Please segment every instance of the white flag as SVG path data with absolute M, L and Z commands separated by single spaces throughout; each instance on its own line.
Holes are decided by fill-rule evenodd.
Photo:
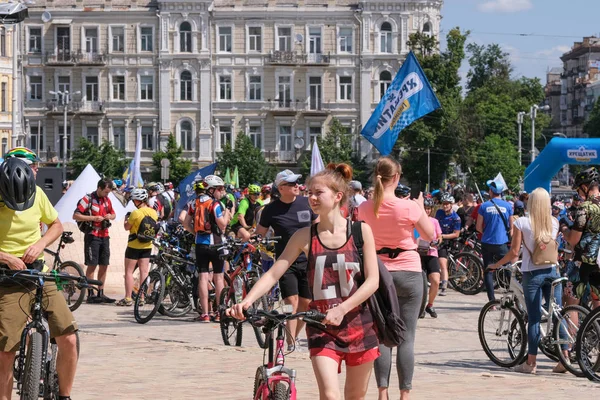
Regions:
M 141 174 L 140 165 L 141 153 L 142 141 L 141 130 L 141 126 L 138 125 L 136 141 L 136 146 L 132 171 L 130 171 L 131 181 L 131 186 L 136 187 L 142 187 L 143 183 L 141 180 Z
M 317 142 L 317 140 L 315 137 L 312 149 L 311 166 L 311 168 L 310 175 L 313 176 L 325 169 L 325 167 L 321 156 L 320 153 Z

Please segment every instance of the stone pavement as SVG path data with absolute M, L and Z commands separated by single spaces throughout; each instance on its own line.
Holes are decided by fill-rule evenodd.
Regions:
M 243 346 L 238 348 L 222 346 L 218 325 L 194 323 L 190 321 L 192 316 L 176 319 L 158 316 L 144 326 L 134 321 L 132 308 L 120 308 L 113 306 L 84 304 L 75 314 L 80 325 L 81 353 L 73 395 L 73 400 L 118 399 L 251 399 L 254 375 L 262 359 L 262 350 L 258 348 L 251 328 L 245 324 Z M 588 398 L 600 397 L 600 386 L 585 379 L 550 373 L 554 363 L 540 355 L 538 376 L 524 376 L 496 366 L 488 360 L 481 348 L 477 334 L 477 319 L 480 308 L 487 301 L 484 294 L 472 297 L 450 292 L 449 296 L 437 300 L 438 319 L 427 318 L 419 321 L 416 346 L 416 365 L 413 386 L 412 399 L 574 399 L 584 395 Z M 286 364 L 298 370 L 297 386 L 299 399 L 318 399 L 318 392 L 307 350 L 293 353 L 286 358 Z M 397 375 L 393 365 L 391 392 L 392 399 L 399 398 Z M 373 375 L 366 399 L 377 399 L 377 389 Z M 345 378 L 343 371 L 339 382 Z

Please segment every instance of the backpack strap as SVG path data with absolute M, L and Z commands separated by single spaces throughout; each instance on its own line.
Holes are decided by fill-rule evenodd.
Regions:
M 362 221 L 351 222 L 351 227 L 350 231 L 356 248 L 359 254 L 360 262 L 361 274 L 364 273 L 363 258 L 363 248 L 364 242 L 362 232 Z
M 310 229 L 310 236 L 308 254 L 307 258 L 309 261 L 310 263 L 312 252 L 312 239 L 317 235 L 318 235 L 317 231 L 317 227 L 318 223 L 316 224 L 311 224 Z

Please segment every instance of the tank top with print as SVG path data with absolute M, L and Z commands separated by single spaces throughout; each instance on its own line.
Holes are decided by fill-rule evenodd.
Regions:
M 337 249 L 330 249 L 324 246 L 319 239 L 316 228 L 314 224 L 311 228 L 311 238 L 307 274 L 312 300 L 309 307 L 325 314 L 328 309 L 338 306 L 349 297 L 355 293 L 358 288 L 358 282 L 361 278 L 359 254 L 351 235 L 343 246 Z M 308 348 L 326 348 L 346 353 L 353 353 L 360 352 L 379 346 L 372 316 L 365 302 L 347 313 L 339 326 L 327 326 L 326 330 L 337 336 L 342 340 L 349 343 L 348 348 L 342 348 L 337 345 L 332 337 L 312 327 L 307 326 Z

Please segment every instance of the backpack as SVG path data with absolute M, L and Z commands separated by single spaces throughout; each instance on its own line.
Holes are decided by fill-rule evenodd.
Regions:
M 387 347 L 395 347 L 403 343 L 406 326 L 400 315 L 400 309 L 397 294 L 391 273 L 387 269 L 385 265 L 378 257 L 379 281 L 379 288 L 368 298 L 367 303 L 373 317 L 376 328 L 379 341 Z M 356 247 L 359 253 L 360 259 L 361 277 L 364 281 L 363 244 L 364 244 L 361 225 L 363 221 L 358 221 L 351 224 L 351 233 Z
M 87 234 L 93 231 L 93 222 L 91 221 L 76 221 L 77 226 L 78 228 L 82 233 Z M 91 215 L 91 209 L 93 200 L 91 192 L 90 194 L 86 194 L 86 197 L 89 197 L 88 206 L 84 214 L 81 214 L 87 216 Z
M 533 252 L 531 252 L 525 243 L 525 241 L 523 241 L 524 246 L 530 255 L 531 261 L 534 265 L 552 265 L 557 264 L 558 260 L 558 244 L 556 240 L 551 239 L 547 242 L 540 240 L 535 240 L 535 247 Z
M 163 207 L 163 218 L 164 220 L 168 220 L 173 210 L 173 207 L 172 200 L 166 191 L 158 196 L 158 200 L 159 200 Z
M 199 198 L 195 200 L 194 225 L 194 232 L 202 234 L 208 234 L 213 233 L 214 219 L 212 216 L 216 205 L 218 204 L 217 201 L 211 198 L 202 202 Z
M 140 226 L 138 226 L 137 233 L 129 235 L 129 241 L 137 239 L 141 243 L 148 243 L 154 240 L 160 228 L 157 221 L 149 215 L 145 215 L 140 222 Z

